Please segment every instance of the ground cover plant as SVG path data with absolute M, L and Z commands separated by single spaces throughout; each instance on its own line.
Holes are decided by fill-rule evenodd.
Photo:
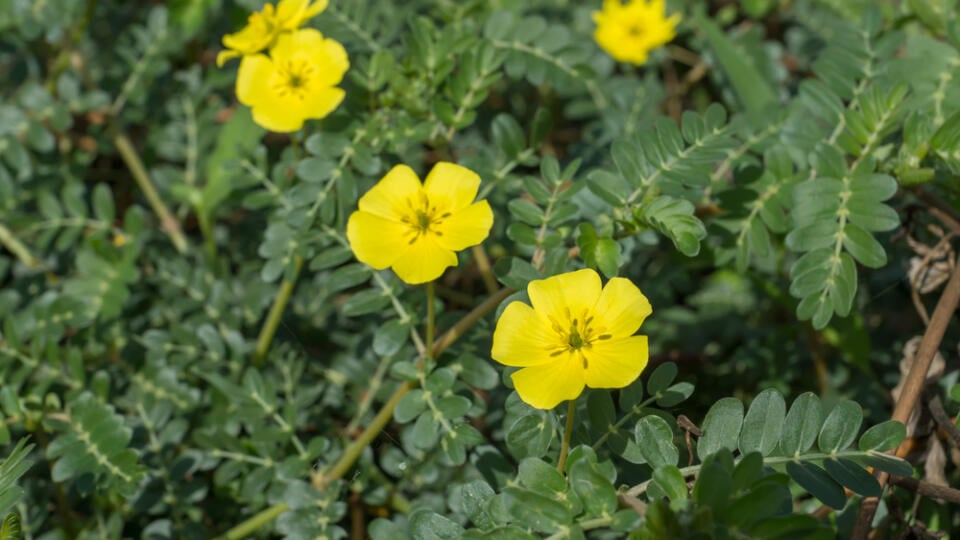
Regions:
M 946 538 L 960 534 L 958 340 L 960 197 L 960 31 L 956 0 L 628 0 L 273 0 L 70 1 L 0 1 L 0 539 L 111 538 L 497 538 Z

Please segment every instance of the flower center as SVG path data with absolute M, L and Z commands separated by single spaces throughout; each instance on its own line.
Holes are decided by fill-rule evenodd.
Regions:
M 568 309 L 565 316 L 571 323 L 565 328 L 556 320 L 551 318 L 553 330 L 557 333 L 559 338 L 558 343 L 554 346 L 550 356 L 559 356 L 564 353 L 579 354 L 584 369 L 588 369 L 588 359 L 586 354 L 596 342 L 610 339 L 613 335 L 606 333 L 606 329 L 594 323 L 594 318 L 588 310 L 583 310 L 579 317 L 574 317 Z
M 443 221 L 451 216 L 451 212 L 441 212 L 436 204 L 432 204 L 426 194 L 422 192 L 415 197 L 411 197 L 406 200 L 407 212 L 399 218 L 407 227 L 406 235 L 410 236 L 408 243 L 412 244 L 423 235 L 432 234 L 439 236 L 443 235 L 442 231 L 438 230 Z
M 296 58 L 277 63 L 277 74 L 272 83 L 273 88 L 278 97 L 292 96 L 300 100 L 304 100 L 308 93 L 309 87 L 315 71 L 314 67 L 302 58 Z
M 628 27 L 627 34 L 632 38 L 638 38 L 644 33 L 642 27 L 638 24 L 633 24 Z

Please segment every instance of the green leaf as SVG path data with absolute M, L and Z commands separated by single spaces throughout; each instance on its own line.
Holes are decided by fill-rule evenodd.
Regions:
M 885 452 L 896 448 L 906 439 L 906 427 L 901 422 L 890 420 L 876 425 L 866 430 L 859 440 L 858 448 L 863 451 L 871 451 Z
M 577 243 L 580 248 L 580 256 L 589 267 L 599 269 L 606 277 L 615 277 L 621 264 L 621 252 L 619 244 L 611 238 L 599 238 L 592 225 L 588 223 L 581 223 L 578 229 Z
M 827 416 L 820 431 L 818 443 L 821 452 L 832 453 L 845 449 L 851 445 L 855 440 L 863 419 L 862 407 L 854 401 L 845 400 L 838 403 Z
M 34 444 L 27 444 L 27 439 L 20 439 L 12 450 L 0 464 L 0 516 L 6 515 L 19 500 L 24 491 L 16 483 L 27 471 L 32 464 L 26 459 L 34 447 Z
M 812 495 L 828 506 L 838 510 L 843 508 L 846 503 L 846 498 L 842 487 L 833 480 L 824 470 L 809 462 L 791 462 L 786 463 L 786 470 L 793 480 Z
M 98 219 L 112 225 L 115 220 L 115 210 L 114 206 L 113 195 L 110 189 L 107 185 L 101 183 L 96 185 L 93 190 L 92 199 L 92 205 L 94 214 Z
M 734 398 L 722 398 L 713 405 L 708 412 L 703 422 L 702 428 L 703 434 L 698 443 L 697 453 L 701 460 L 705 460 L 709 456 L 723 449 L 732 451 L 737 449 L 739 435 L 744 418 L 743 403 Z
M 655 469 L 663 465 L 676 465 L 679 458 L 679 451 L 673 441 L 673 432 L 666 420 L 656 415 L 649 415 L 640 419 L 634 430 L 635 440 L 641 454 L 646 462 Z
M 499 281 L 508 287 L 518 290 L 525 290 L 528 283 L 533 280 L 538 279 L 543 279 L 544 276 L 528 262 L 518 257 L 502 257 L 494 266 L 494 271 Z
M 19 516 L 16 514 L 8 514 L 0 523 L 0 540 L 19 540 L 21 537 L 21 529 Z
M 504 504 L 512 516 L 520 525 L 545 533 L 555 532 L 559 527 L 571 523 L 573 517 L 569 509 L 564 505 L 548 497 L 516 487 L 508 487 L 503 490 Z
M 849 460 L 841 458 L 835 459 L 831 458 L 824 461 L 824 467 L 828 474 L 841 485 L 857 493 L 866 497 L 879 497 L 882 493 L 882 489 L 876 478 L 859 465 Z
M 781 452 L 787 456 L 796 456 L 810 449 L 817 439 L 823 420 L 823 412 L 819 398 L 811 392 L 806 392 L 796 398 L 790 408 L 784 421 L 780 445 Z
M 251 153 L 266 131 L 253 121 L 251 109 L 246 107 L 236 108 L 229 120 L 218 131 L 216 146 L 206 161 L 205 168 L 207 182 L 203 189 L 199 211 L 211 217 L 221 202 L 225 200 L 234 189 L 231 170 L 227 164 Z
M 652 396 L 664 392 L 672 384 L 678 373 L 678 368 L 676 364 L 672 362 L 666 362 L 656 367 L 649 377 L 647 383 L 647 393 Z
M 652 482 L 671 502 L 684 500 L 688 498 L 688 494 L 686 482 L 680 470 L 675 465 L 667 464 L 655 468 L 652 477 Z
M 484 529 L 491 528 L 494 524 L 486 509 L 487 503 L 494 495 L 493 489 L 484 480 L 475 480 L 455 486 L 451 489 L 450 506 L 464 515 L 476 526 Z
M 688 382 L 679 382 L 672 385 L 662 392 L 662 396 L 656 400 L 657 405 L 661 407 L 667 408 L 675 406 L 681 403 L 690 397 L 693 393 L 695 388 L 694 385 Z
M 394 319 L 377 328 L 373 341 L 373 350 L 377 355 L 384 356 L 391 356 L 397 353 L 408 340 L 410 335 L 410 323 Z
M 780 393 L 772 388 L 762 392 L 755 397 L 749 408 L 744 420 L 739 442 L 740 454 L 747 454 L 751 452 L 759 452 L 764 456 L 770 455 L 780 441 L 785 417 L 786 409 L 785 401 Z
M 908 477 L 913 476 L 913 468 L 910 463 L 902 459 L 888 454 L 871 451 L 867 454 L 856 458 L 867 466 L 884 471 L 892 475 Z
M 463 528 L 454 522 L 440 515 L 428 510 L 423 510 L 412 513 L 408 527 L 408 532 L 414 538 L 426 540 L 456 540 L 460 538 L 463 532 Z
M 507 432 L 506 438 L 507 446 L 514 455 L 519 458 L 528 457 L 543 457 L 547 452 L 554 437 L 554 426 L 546 414 L 530 414 L 520 418 L 511 425 Z
M 755 114 L 761 113 L 778 102 L 777 94 L 761 71 L 749 61 L 752 55 L 746 54 L 735 45 L 711 18 L 705 17 L 700 13 L 694 16 L 694 26 L 703 32 L 721 67 L 745 110 L 750 113 Z
M 596 470 L 596 466 L 588 460 L 582 459 L 573 463 L 569 469 L 568 474 L 571 487 L 583 502 L 588 515 L 597 516 L 609 515 L 617 510 L 617 496 L 614 487 L 606 477 Z
M 553 496 L 554 494 L 561 493 L 566 489 L 566 482 L 562 474 L 558 471 L 556 467 L 545 462 L 538 458 L 530 457 L 522 460 L 519 465 L 518 479 L 522 485 L 531 490 Z
M 652 227 L 672 240 L 675 246 L 680 252 L 689 257 L 697 256 L 700 249 L 700 241 L 706 237 L 706 229 L 702 222 L 694 215 L 695 211 L 694 205 L 688 201 L 663 195 L 657 198 L 643 206 L 637 208 L 634 213 L 638 223 Z

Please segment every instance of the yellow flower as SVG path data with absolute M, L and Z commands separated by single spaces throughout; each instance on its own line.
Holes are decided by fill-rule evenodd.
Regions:
M 248 18 L 247 26 L 238 32 L 224 36 L 222 41 L 227 50 L 221 51 L 217 57 L 217 64 L 220 68 L 227 61 L 236 57 L 258 53 L 272 46 L 281 34 L 297 30 L 308 20 L 323 11 L 327 5 L 327 0 L 317 0 L 311 4 L 310 0 L 280 0 L 276 7 L 271 4 L 265 5 L 262 11 L 252 13 Z
M 601 279 L 594 270 L 585 269 L 530 282 L 527 290 L 533 307 L 521 302 L 513 302 L 506 307 L 497 324 L 493 335 L 492 358 L 505 365 L 524 368 L 512 374 L 514 386 L 523 402 L 540 409 L 551 409 L 561 402 L 577 398 L 586 386 L 593 388 L 622 388 L 635 381 L 648 362 L 648 337 L 633 335 L 652 311 L 649 301 L 631 281 L 623 278 L 613 278 L 601 289 Z
M 493 213 L 486 200 L 474 202 L 481 180 L 473 171 L 452 163 L 440 162 L 435 165 L 423 184 L 413 170 L 405 165 L 398 165 L 393 168 L 359 200 L 359 210 L 352 213 L 347 222 L 347 237 L 356 258 L 378 270 L 391 267 L 402 280 L 410 284 L 424 283 L 437 279 L 447 267 L 456 266 L 458 262 L 456 252 L 481 243 L 489 234 L 493 221 Z
M 241 62 L 236 85 L 237 96 L 240 102 L 251 107 L 254 121 L 265 128 L 277 132 L 291 132 L 300 129 L 305 120 L 323 118 L 337 107 L 344 97 L 344 91 L 336 87 L 349 67 L 347 53 L 339 43 L 331 39 L 325 39 L 318 30 L 304 29 L 281 35 L 270 51 L 270 56 L 259 54 L 245 56 Z
M 671 41 L 675 36 L 675 27 L 681 18 L 678 13 L 666 18 L 664 0 L 628 0 L 625 4 L 620 0 L 604 0 L 603 9 L 592 14 L 597 26 L 594 35 L 596 42 L 616 60 L 641 65 L 647 61 L 649 52 Z

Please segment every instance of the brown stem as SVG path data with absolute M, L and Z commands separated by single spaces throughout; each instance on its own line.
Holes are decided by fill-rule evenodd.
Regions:
M 889 483 L 908 490 L 920 495 L 936 498 L 949 502 L 956 503 L 960 503 L 960 490 L 938 485 L 908 477 L 893 477 L 889 479 Z
M 935 395 L 929 400 L 928 407 L 934 420 L 942 430 L 948 434 L 949 439 L 956 448 L 960 448 L 960 431 L 947 415 L 939 395 Z
M 893 412 L 892 419 L 906 424 L 920 397 L 932 361 L 941 343 L 947 327 L 960 301 L 960 264 L 953 271 L 944 291 L 938 302 L 924 334 L 913 364 L 904 381 L 902 392 Z M 864 498 L 852 536 L 853 540 L 865 540 L 869 532 L 879 501 L 876 497 Z M 888 474 L 881 471 L 876 474 L 881 487 L 890 479 Z

